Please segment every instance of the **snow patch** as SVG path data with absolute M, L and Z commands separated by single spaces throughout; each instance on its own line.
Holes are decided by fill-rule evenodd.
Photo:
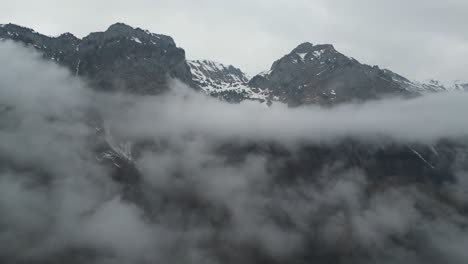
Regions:
M 131 40 L 137 43 L 142 44 L 142 42 L 139 38 L 135 37 L 132 37 Z
M 258 74 L 260 76 L 266 77 L 266 76 L 271 74 L 273 70 L 267 70 L 269 71 L 264 71 Z
M 319 76 L 326 71 L 328 70 L 326 69 L 324 70 L 323 70 L 320 72 L 315 75 L 318 76 Z
M 426 160 L 420 153 L 415 150 L 411 148 L 409 149 L 416 155 L 426 164 L 431 168 L 434 169 L 436 168 Z
M 205 92 L 205 93 L 214 95 L 226 93 L 234 93 L 241 94 L 245 97 L 254 100 L 262 100 L 266 101 L 268 95 L 266 91 L 253 88 L 247 85 L 249 78 L 243 72 L 240 76 L 237 74 L 230 73 L 230 67 L 217 62 L 202 60 L 204 61 L 187 61 L 195 81 Z
M 322 58 L 320 57 L 327 51 L 324 49 L 322 49 L 317 51 L 313 51 L 313 56 L 318 59 Z
M 308 53 L 296 53 L 301 59 L 304 63 L 305 58 Z
M 78 76 L 79 74 L 80 65 L 81 63 L 81 59 L 79 59 L 77 63 L 77 65 L 75 71 L 75 76 Z

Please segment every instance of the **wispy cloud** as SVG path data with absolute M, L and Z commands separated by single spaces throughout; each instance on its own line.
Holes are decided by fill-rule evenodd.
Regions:
M 160 97 L 105 94 L 92 91 L 84 83 L 53 64 L 42 61 L 34 52 L 3 41 L 0 45 L 0 61 L 8 61 L 0 69 L 0 233 L 0 261 L 69 261 L 79 263 L 145 263 L 152 262 L 175 263 L 253 263 L 264 261 L 296 262 L 333 260 L 345 263 L 465 263 L 468 257 L 463 246 L 467 243 L 466 216 L 461 208 L 468 202 L 466 176 L 463 166 L 457 168 L 457 184 L 445 184 L 437 188 L 438 196 L 421 185 L 388 186 L 373 192 L 367 173 L 357 168 L 339 170 L 332 160 L 319 172 L 311 172 L 308 177 L 289 181 L 281 180 L 272 168 L 271 153 L 242 151 L 223 154 L 222 146 L 245 142 L 280 144 L 295 151 L 303 146 L 321 143 L 332 146 L 344 138 L 354 138 L 366 144 L 374 144 L 381 139 L 398 144 L 414 143 L 431 144 L 442 139 L 464 139 L 468 133 L 468 124 L 459 114 L 468 111 L 468 97 L 464 94 L 439 94 L 408 100 L 386 100 L 357 105 L 346 105 L 330 109 L 315 107 L 288 108 L 278 103 L 269 109 L 254 102 L 231 105 L 193 92 L 175 81 L 172 91 Z M 99 162 L 96 151 L 100 129 L 108 129 L 118 147 L 120 142 L 133 142 L 133 162 L 139 173 L 123 172 L 125 177 L 141 177 L 139 182 L 129 186 L 111 179 L 116 169 Z M 93 116 L 99 116 L 103 123 L 95 126 Z M 294 171 L 288 171 L 288 177 L 294 178 Z

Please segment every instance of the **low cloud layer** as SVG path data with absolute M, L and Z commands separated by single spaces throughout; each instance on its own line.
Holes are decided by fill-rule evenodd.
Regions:
M 290 109 L 278 103 L 269 108 L 255 102 L 232 105 L 196 93 L 174 80 L 172 92 L 159 97 L 101 93 L 90 90 L 85 83 L 52 63 L 44 62 L 34 51 L 3 41 L 0 45 L 0 61 L 9 61 L 0 70 L 0 233 L 0 261 L 27 263 L 61 262 L 78 263 L 233 263 L 338 261 L 342 263 L 467 263 L 465 246 L 468 242 L 466 207 L 468 200 L 468 181 L 463 161 L 467 154 L 461 149 L 453 166 L 455 181 L 438 185 L 412 184 L 377 186 L 368 179 L 373 177 L 360 168 L 343 168 L 332 160 L 319 171 L 311 171 L 299 177 L 290 169 L 286 176 L 276 173 L 271 153 L 235 149 L 238 144 L 279 144 L 295 153 L 305 146 L 323 143 L 331 148 L 344 139 L 352 138 L 364 144 L 435 144 L 445 139 L 463 143 L 468 133 L 468 123 L 459 115 L 467 110 L 467 94 L 439 94 L 408 100 L 394 99 L 327 109 L 308 107 Z
M 388 137 L 399 141 L 431 143 L 444 138 L 459 138 L 468 136 L 468 122 L 460 118 L 460 113 L 467 111 L 468 93 L 447 93 L 430 95 L 411 100 L 392 99 L 361 104 L 345 105 L 328 109 L 311 106 L 291 109 L 281 104 L 275 104 L 269 109 L 255 102 L 245 102 L 238 105 L 224 103 L 212 98 L 198 95 L 182 85 L 175 83 L 176 90 L 164 97 L 134 99 L 139 102 L 132 104 L 131 108 L 124 108 L 115 123 L 116 129 L 132 136 L 143 137 L 193 133 L 207 135 L 216 139 L 274 140 L 280 142 L 291 142 L 300 140 L 313 142 L 332 141 L 349 136 L 367 139 L 377 136 Z M 163 127 L 157 122 L 146 122 L 153 119 L 163 122 Z

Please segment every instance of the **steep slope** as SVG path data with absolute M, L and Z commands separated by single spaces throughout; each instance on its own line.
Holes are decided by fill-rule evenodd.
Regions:
M 184 50 L 177 47 L 173 39 L 169 36 L 154 34 L 139 28 L 133 28 L 120 22 L 111 26 L 104 32 L 92 33 L 82 39 L 76 37 L 68 33 L 63 34 L 58 37 L 49 37 L 38 33 L 30 29 L 11 24 L 0 26 L 0 39 L 9 39 L 31 45 L 44 54 L 44 58 L 53 60 L 69 69 L 77 75 L 87 78 L 93 87 L 103 90 L 110 90 L 130 92 L 141 94 L 157 94 L 167 89 L 167 76 L 177 78 L 188 84 L 193 84 L 190 70 L 186 63 Z
M 242 84 L 248 82 L 249 79 L 246 74 L 239 69 L 231 65 L 227 66 L 216 62 L 204 60 L 195 60 L 191 61 L 188 61 L 192 74 L 199 84 L 204 87 L 205 91 L 222 89 L 226 87 L 230 87 Z
M 280 101 L 293 105 L 314 103 L 323 104 L 333 104 L 343 102 L 376 99 L 386 96 L 408 96 L 412 94 L 406 89 L 411 85 L 408 80 L 390 71 L 381 69 L 376 66 L 365 65 L 336 51 L 332 45 L 314 45 L 310 43 L 303 43 L 288 54 L 274 63 L 269 71 L 256 76 L 249 82 L 249 86 L 258 88 L 268 92 L 270 98 L 276 97 Z
M 216 62 L 205 60 L 196 60 L 192 61 L 187 61 L 192 73 L 194 83 L 200 87 L 206 93 L 230 102 L 239 102 L 246 99 L 265 101 L 265 95 L 258 89 L 247 86 L 247 82 L 249 81 L 249 77 L 241 70 L 231 65 L 226 65 Z
M 437 80 L 431 79 L 427 80 L 425 80 L 421 82 L 415 82 L 416 86 L 416 87 L 421 93 L 430 92 L 442 92 L 463 91 L 468 91 L 468 82 L 459 81 L 459 80 L 455 81 L 451 83 L 444 83 Z
M 339 52 L 331 44 L 315 45 L 308 43 L 303 43 L 282 58 L 274 62 L 270 70 L 260 73 L 248 81 L 245 74 L 240 70 L 234 67 L 208 61 L 193 61 L 189 63 L 195 82 L 207 93 L 231 102 L 238 102 L 243 100 L 278 101 L 291 105 L 312 104 L 331 105 L 353 101 L 363 101 L 395 96 L 406 97 L 412 97 L 427 93 L 439 92 L 462 91 L 468 90 L 467 82 L 457 81 L 451 84 L 444 84 L 435 80 L 419 82 L 410 80 L 389 70 L 363 64 L 358 61 Z

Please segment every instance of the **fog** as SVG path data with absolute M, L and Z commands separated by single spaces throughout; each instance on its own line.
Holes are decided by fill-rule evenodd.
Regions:
M 431 187 L 424 184 L 389 185 L 374 191 L 367 172 L 359 168 L 343 168 L 332 160 L 320 170 L 293 181 L 279 179 L 272 167 L 271 154 L 259 152 L 240 152 L 220 153 L 227 145 L 276 144 L 295 152 L 305 145 L 323 144 L 332 148 L 340 141 L 351 138 L 367 145 L 408 144 L 434 145 L 443 140 L 455 140 L 463 143 L 468 133 L 468 122 L 462 115 L 468 108 L 468 94 L 435 94 L 409 100 L 393 99 L 327 108 L 309 106 L 292 109 L 277 103 L 267 107 L 257 102 L 231 104 L 197 93 L 174 79 L 171 90 L 166 95 L 145 97 L 97 92 L 88 87 L 85 80 L 78 79 L 53 63 L 44 61 L 33 50 L 8 42 L 0 42 L 0 61 L 6 62 L 0 70 L 0 261 L 10 263 L 270 263 L 286 262 L 291 263 L 337 261 L 345 263 L 466 263 L 468 256 L 465 249 L 468 242 L 466 207 L 468 200 L 468 183 L 465 165 L 466 152 L 460 151 L 451 166 L 456 180 Z M 108 148 L 103 150 L 95 146 L 103 144 Z
M 331 141 L 348 136 L 366 138 L 377 136 L 385 136 L 400 141 L 429 143 L 445 138 L 460 138 L 468 135 L 468 121 L 460 119 L 460 114 L 467 110 L 468 93 L 456 93 L 434 94 L 412 100 L 392 99 L 361 104 L 349 104 L 328 109 L 310 106 L 297 108 L 290 108 L 277 102 L 268 108 L 256 102 L 245 102 L 238 105 L 225 103 L 212 98 L 197 95 L 187 87 L 177 87 L 183 85 L 174 83 L 175 89 L 168 95 L 158 98 L 142 98 L 129 109 L 125 108 L 119 113 L 117 123 L 121 121 L 122 127 L 116 124 L 116 129 L 133 137 L 145 137 L 192 133 L 207 135 L 216 139 L 234 138 L 250 140 L 274 140 L 280 142 L 303 141 Z M 155 118 L 164 125 L 147 121 Z

